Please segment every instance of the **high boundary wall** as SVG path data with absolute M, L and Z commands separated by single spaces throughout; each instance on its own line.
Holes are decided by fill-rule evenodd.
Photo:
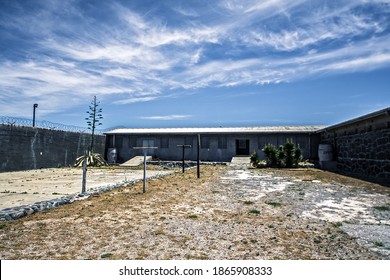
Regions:
M 0 172 L 14 171 L 45 168 L 67 167 L 74 164 L 76 158 L 84 154 L 90 144 L 91 134 L 57 130 L 9 125 L 4 125 L 0 124 Z M 105 136 L 101 135 L 95 135 L 95 150 L 97 153 L 104 154 L 105 144 Z
M 362 178 L 371 181 L 390 185 L 390 107 L 352 120 L 328 127 L 321 131 L 321 143 L 327 144 L 331 144 L 333 148 L 333 159 L 337 164 L 337 170 L 352 176 Z

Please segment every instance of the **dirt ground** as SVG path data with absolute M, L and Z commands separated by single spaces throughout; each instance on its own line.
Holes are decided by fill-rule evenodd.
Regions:
M 41 169 L 22 171 L 0 173 L 0 210 L 23 205 L 31 205 L 36 202 L 59 198 L 63 196 L 80 193 L 82 180 L 82 168 L 51 168 L 49 169 Z M 88 168 L 86 179 L 86 187 L 87 191 L 126 181 L 139 180 L 143 178 L 143 171 L 139 168 L 102 167 L 100 168 Z M 147 172 L 147 177 L 154 176 L 170 172 L 154 166 L 149 166 Z
M 269 169 L 255 169 L 233 166 L 202 166 L 200 179 L 197 178 L 195 168 L 182 173 L 177 173 L 149 181 L 147 193 L 142 194 L 142 182 L 67 205 L 10 222 L 3 223 L 0 227 L 0 259 L 151 259 L 155 260 L 172 259 L 238 259 L 390 259 L 390 189 L 358 180 L 314 169 L 277 170 Z

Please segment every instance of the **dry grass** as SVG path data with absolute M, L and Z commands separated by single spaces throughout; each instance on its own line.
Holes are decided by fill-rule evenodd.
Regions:
M 142 182 L 137 184 L 95 196 L 84 201 L 80 201 L 5 224 L 0 230 L 0 259 L 7 259 L 338 259 L 342 258 L 361 259 L 372 259 L 378 256 L 360 246 L 351 238 L 329 223 L 322 222 L 304 221 L 294 213 L 294 206 L 284 202 L 275 207 L 263 202 L 245 203 L 236 196 L 233 188 L 226 189 L 219 181 L 219 176 L 229 167 L 219 166 L 202 167 L 201 179 L 196 179 L 196 169 L 187 170 L 184 174 L 178 173 L 148 182 L 147 193 L 142 194 Z M 321 178 L 314 171 L 299 175 L 314 179 Z M 249 214 L 254 209 L 259 212 Z

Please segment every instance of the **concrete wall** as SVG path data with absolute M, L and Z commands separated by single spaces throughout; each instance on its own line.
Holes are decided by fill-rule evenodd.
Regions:
M 384 110 L 383 114 L 379 113 L 368 117 L 350 121 L 327 129 L 321 133 L 321 143 L 332 144 L 334 151 L 334 159 L 337 163 L 337 170 L 341 171 L 350 175 L 363 178 L 372 181 L 381 183 L 390 184 L 390 117 Z
M 229 162 L 233 157 L 237 155 L 236 144 L 236 140 L 249 140 L 249 144 L 248 155 L 256 151 L 261 159 L 265 158 L 261 149 L 267 144 L 272 144 L 277 147 L 285 143 L 288 139 L 292 139 L 293 142 L 299 144 L 303 152 L 304 158 L 317 158 L 317 147 L 319 140 L 319 135 L 306 133 L 286 133 L 240 134 L 213 134 L 201 135 L 201 141 L 200 160 L 207 161 Z M 116 148 L 117 152 L 117 162 L 122 163 L 137 155 L 142 155 L 142 151 L 133 149 L 133 147 L 143 146 L 145 140 L 159 148 L 155 151 L 150 150 L 147 154 L 163 160 L 182 160 L 182 149 L 177 147 L 177 145 L 190 145 L 193 147 L 185 149 L 185 158 L 188 160 L 196 160 L 197 156 L 197 135 L 117 135 L 107 135 L 107 148 Z
M 73 165 L 76 158 L 84 153 L 90 143 L 90 134 L 61 131 L 29 127 L 23 127 L 8 125 L 0 125 L 0 172 L 11 171 L 24 170 L 42 168 L 61 167 Z M 100 135 L 96 137 L 95 151 L 104 154 L 105 142 L 105 136 Z

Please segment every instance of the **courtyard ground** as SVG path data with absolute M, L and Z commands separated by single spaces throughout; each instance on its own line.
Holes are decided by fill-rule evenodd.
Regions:
M 149 181 L 147 193 L 142 194 L 142 183 L 137 183 L 50 210 L 41 212 L 10 222 L 2 222 L 0 232 L 0 259 L 205 259 L 209 260 L 222 259 L 390 259 L 390 189 L 385 187 L 315 169 L 293 169 L 289 170 L 267 169 L 252 169 L 240 164 L 228 166 L 202 166 L 200 180 L 196 175 L 196 168 Z

